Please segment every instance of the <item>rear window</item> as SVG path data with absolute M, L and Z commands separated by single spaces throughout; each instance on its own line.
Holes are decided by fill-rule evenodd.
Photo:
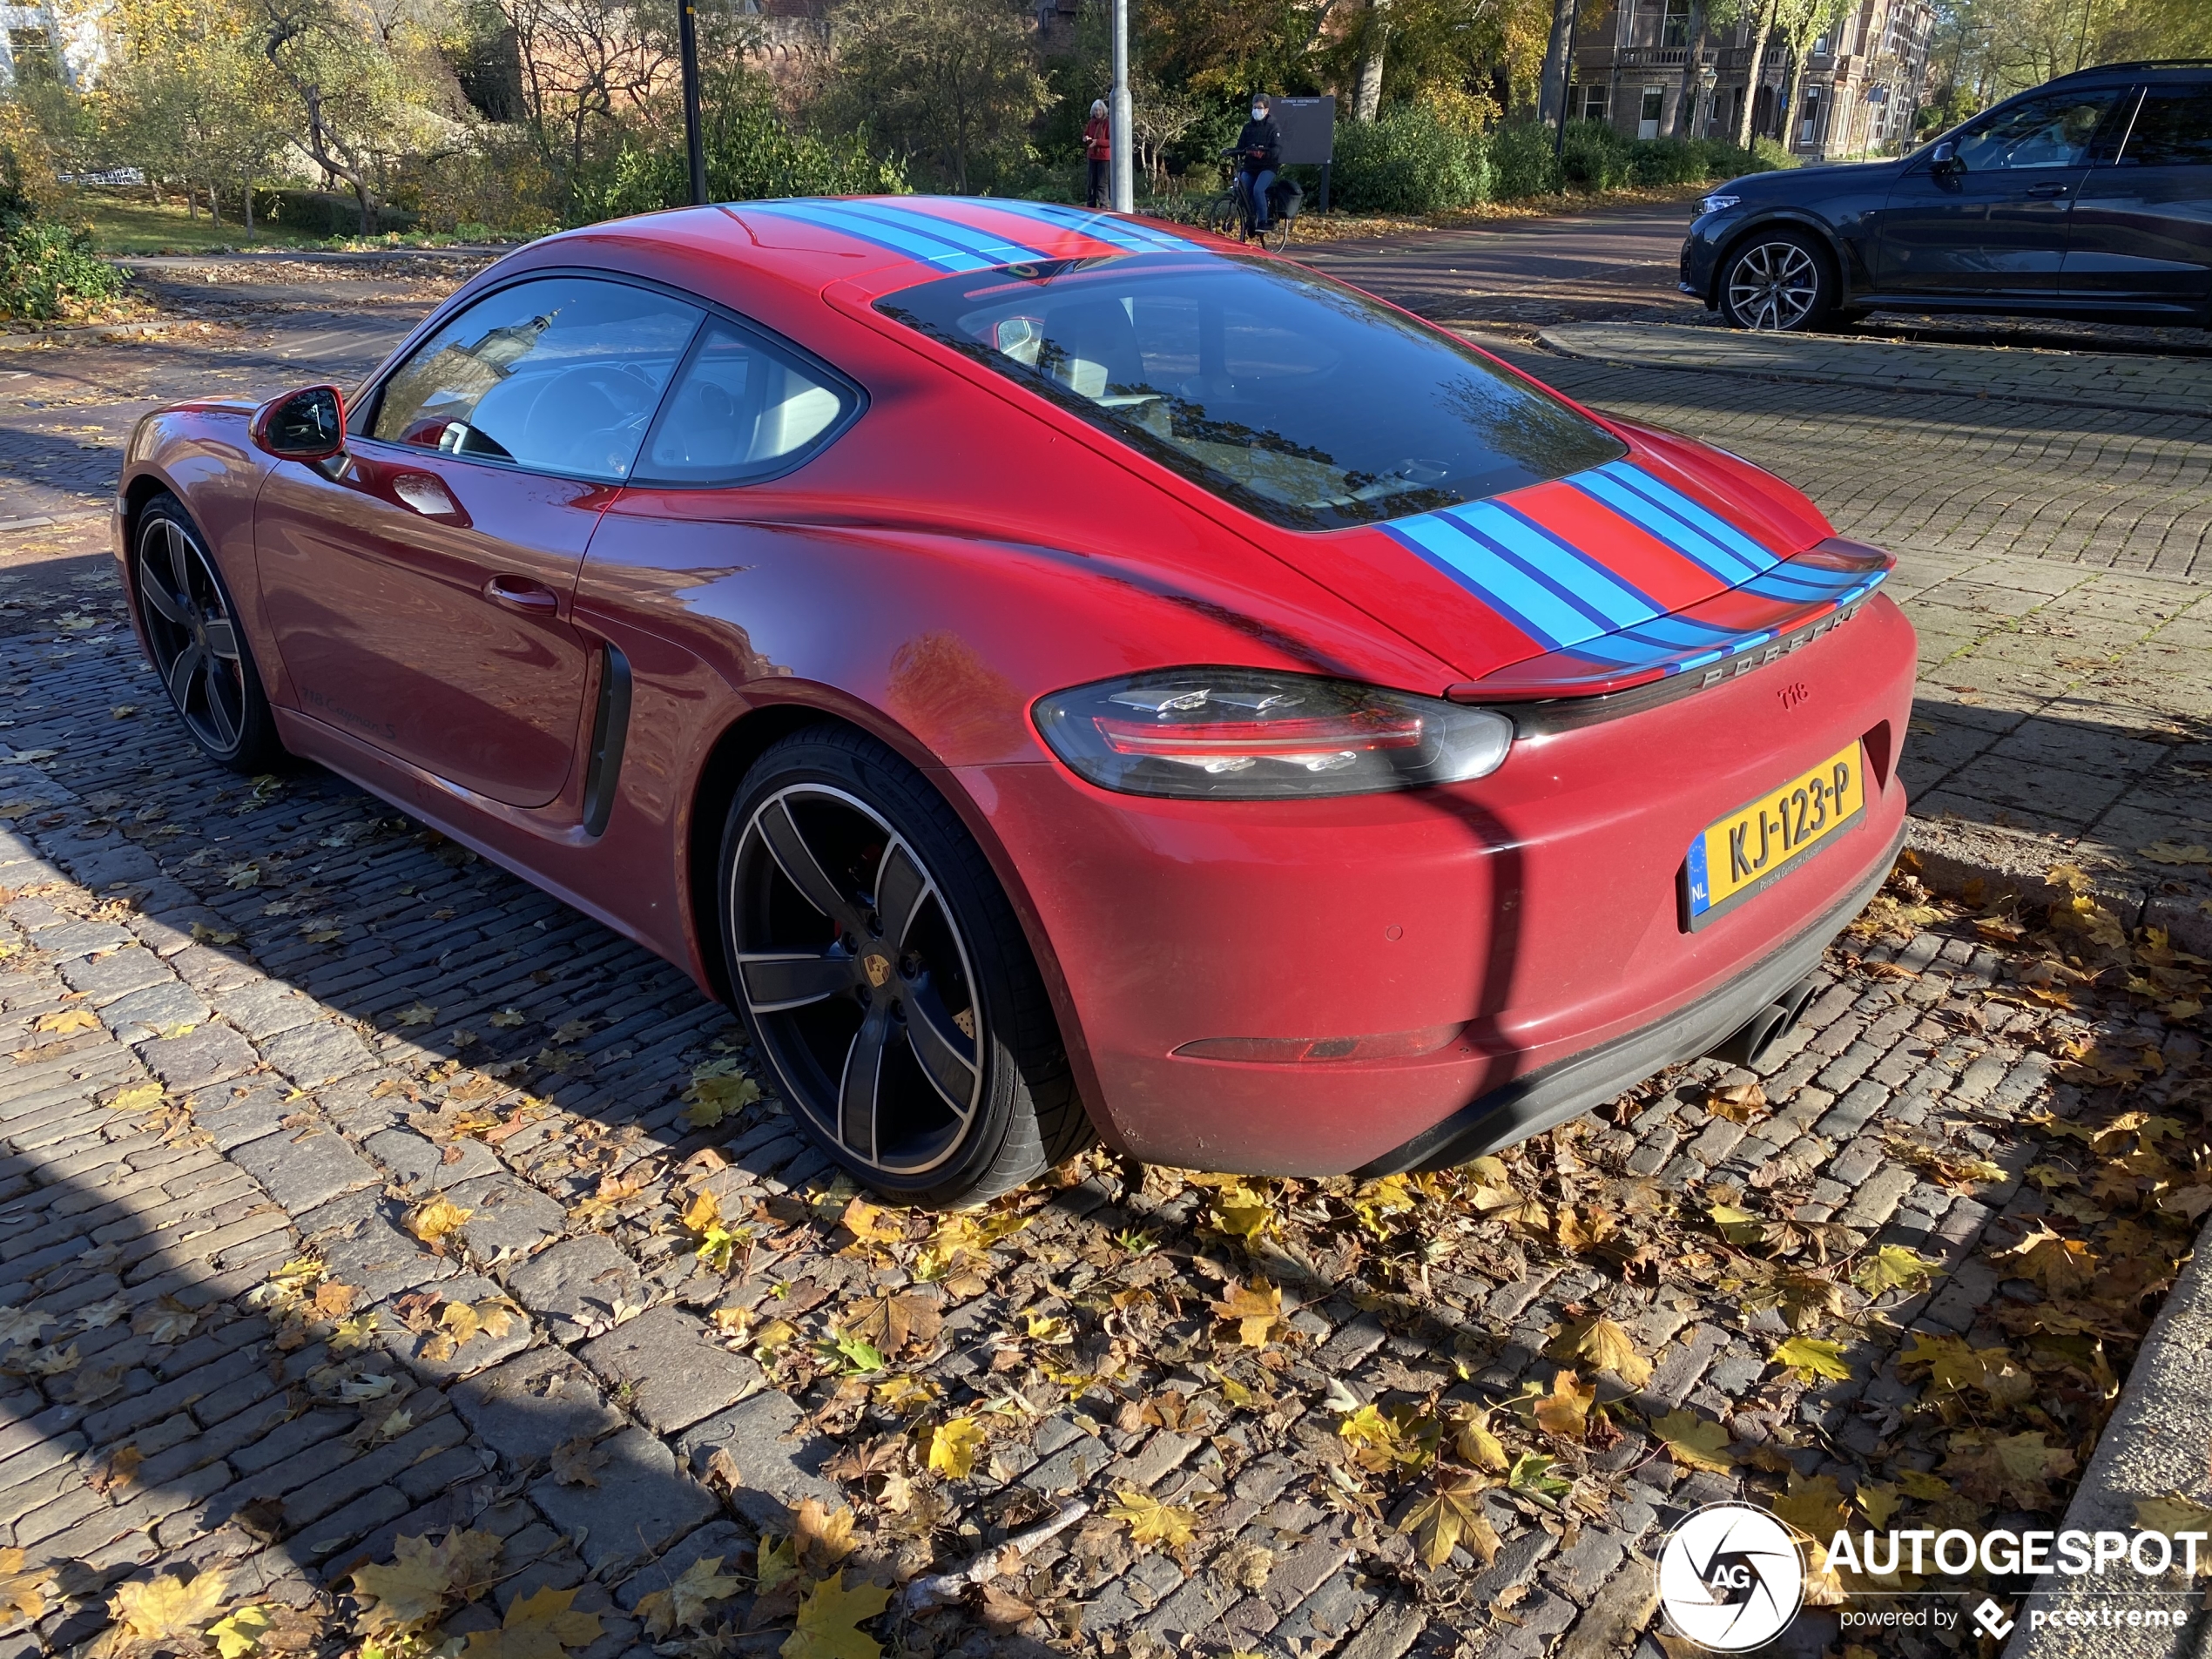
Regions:
M 1376 523 L 1496 495 L 1621 458 L 1626 448 L 1602 428 L 1477 354 L 1345 287 L 1296 267 L 1226 258 L 1150 254 L 1010 267 L 936 280 L 879 300 L 878 309 L 1070 409 L 1240 508 L 1290 529 L 1318 529 Z

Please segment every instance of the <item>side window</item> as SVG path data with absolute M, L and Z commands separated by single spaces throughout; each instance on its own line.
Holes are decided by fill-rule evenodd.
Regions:
M 2167 166 L 2212 165 L 2212 82 L 2155 85 L 2148 88 L 2117 161 L 2119 165 Z
M 520 282 L 469 307 L 423 343 L 385 385 L 369 433 L 376 440 L 610 482 L 627 477 L 669 378 L 705 314 L 700 309 L 644 288 L 589 279 L 557 277 Z
M 1983 118 L 1959 138 L 1954 153 L 1971 172 L 2081 165 L 2098 128 L 2119 95 L 2116 88 L 2055 94 L 2020 99 Z
M 837 425 L 852 407 L 852 396 L 764 342 L 727 324 L 714 321 L 706 328 L 692 357 L 682 370 L 636 470 L 638 478 L 672 483 L 725 482 L 782 468 Z

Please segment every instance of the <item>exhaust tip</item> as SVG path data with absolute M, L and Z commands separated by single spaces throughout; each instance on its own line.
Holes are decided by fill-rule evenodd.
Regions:
M 1781 1037 L 1792 1029 L 1821 987 L 1817 976 L 1807 975 L 1782 995 L 1760 1008 L 1749 1021 L 1721 1042 L 1707 1051 L 1707 1056 L 1730 1064 L 1748 1067 L 1756 1065 Z

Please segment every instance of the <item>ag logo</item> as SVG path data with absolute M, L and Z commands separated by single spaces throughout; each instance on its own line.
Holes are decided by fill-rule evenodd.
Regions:
M 1804 1566 L 1799 1549 L 1791 1531 L 1772 1514 L 1747 1505 L 1726 1501 L 1694 1510 L 1669 1534 L 1661 1550 L 1658 1567 L 1658 1595 L 1674 1630 L 1699 1647 L 1722 1653 L 1744 1652 L 1761 1647 L 1784 1631 L 1799 1610 L 1804 1593 Z

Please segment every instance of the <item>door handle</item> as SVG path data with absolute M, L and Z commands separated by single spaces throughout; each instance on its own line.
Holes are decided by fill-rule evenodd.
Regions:
M 483 586 L 482 595 L 492 603 L 518 612 L 535 615 L 549 615 L 557 610 L 560 603 L 557 595 L 549 589 L 527 578 L 502 574 L 491 577 Z
M 2045 183 L 2032 185 L 2027 193 L 2030 199 L 2049 199 L 2067 196 L 2071 186 L 2062 183 Z

